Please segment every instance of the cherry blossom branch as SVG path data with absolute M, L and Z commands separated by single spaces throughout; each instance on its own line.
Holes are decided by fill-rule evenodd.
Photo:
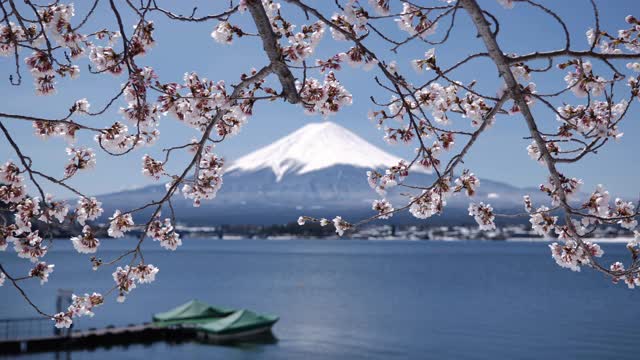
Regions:
M 11 119 L 27 121 L 31 122 L 58 123 L 76 126 L 81 129 L 83 129 L 102 133 L 103 129 L 93 128 L 67 119 L 69 118 L 71 114 L 66 117 L 62 119 L 48 119 L 32 116 L 23 115 L 17 114 L 9 114 L 0 112 L 0 117 Z
M 564 189 L 562 179 L 555 165 L 556 161 L 548 151 L 546 144 L 539 131 L 534 117 L 516 79 L 509 65 L 510 61 L 503 53 L 490 29 L 489 24 L 484 17 L 483 13 L 475 0 L 461 0 L 461 5 L 470 15 L 482 39 L 502 78 L 503 78 L 512 97 L 518 106 L 524 118 L 530 133 L 537 145 L 555 187 L 555 190 L 559 198 L 560 204 L 565 213 L 565 222 L 568 229 L 568 234 L 571 238 L 575 239 L 580 246 L 586 247 L 578 233 L 572 221 L 570 215 L 573 210 L 567 201 L 567 195 Z M 587 255 L 590 265 L 596 269 L 610 276 L 617 277 L 621 275 L 619 271 L 613 272 L 601 266 L 595 259 L 591 252 L 587 251 Z M 524 57 L 518 57 L 516 62 L 522 61 Z M 629 271 L 633 272 L 635 269 L 631 268 Z M 511 61 L 515 61 L 512 57 Z
M 231 15 L 237 12 L 239 7 L 237 5 L 232 7 L 228 10 L 218 14 L 208 15 L 200 17 L 196 17 L 195 14 L 197 10 L 197 7 L 194 7 L 190 16 L 177 15 L 170 11 L 162 8 L 158 6 L 156 1 L 154 0 L 152 1 L 153 7 L 148 7 L 148 10 L 153 11 L 157 11 L 163 14 L 170 19 L 188 22 L 205 22 L 211 20 L 225 20 Z
M 43 316 L 48 318 L 52 318 L 52 316 L 44 312 L 36 305 L 31 300 L 26 293 L 18 283 L 18 279 L 11 276 L 6 270 L 0 262 L 0 274 L 4 274 L 6 277 L 18 291 L 28 304 L 38 313 Z
M 24 156 L 18 146 L 12 138 L 9 133 L 5 126 L 0 121 L 0 128 L 10 144 L 18 156 L 21 162 L 27 171 L 28 174 L 31 181 L 37 188 L 40 194 L 42 199 L 45 199 L 45 194 L 41 186 L 35 178 L 32 170 L 31 169 L 30 165 L 27 161 L 28 157 Z
M 580 51 L 565 49 L 557 50 L 545 52 L 541 52 L 537 51 L 532 53 L 518 56 L 508 57 L 506 61 L 510 64 L 542 59 L 549 59 L 561 57 L 592 58 L 602 60 L 631 60 L 640 58 L 640 54 L 617 53 L 609 54 L 600 53 L 590 50 L 584 51 Z
M 177 189 L 197 163 L 199 160 L 211 133 L 216 124 L 220 121 L 227 110 L 219 109 L 214 118 L 210 120 L 201 137 L 197 144 L 195 144 L 196 151 L 190 162 L 184 169 L 180 175 L 172 181 L 171 185 L 160 200 L 152 202 L 143 206 L 124 213 L 129 214 L 145 209 L 151 206 L 155 206 L 155 208 L 146 224 L 134 249 L 130 250 L 125 254 L 134 254 L 133 261 L 138 254 L 142 256 L 141 246 L 152 223 L 159 214 L 165 202 L 169 201 Z M 235 105 L 237 97 L 241 95 L 246 87 L 255 82 L 261 81 L 274 71 L 271 66 L 264 67 L 254 75 L 246 78 L 237 85 L 232 93 L 229 97 L 229 102 L 231 106 Z
M 299 103 L 301 100 L 295 85 L 295 79 L 288 67 L 283 61 L 281 49 L 276 38 L 276 36 L 271 26 L 271 23 L 260 0 L 245 0 L 263 43 L 263 48 L 271 63 L 271 68 L 277 75 L 283 88 L 282 93 L 286 100 L 293 104 Z

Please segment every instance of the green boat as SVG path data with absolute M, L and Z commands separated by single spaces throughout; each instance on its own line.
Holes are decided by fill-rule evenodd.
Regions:
M 171 310 L 153 315 L 153 320 L 156 324 L 165 326 L 176 325 L 195 324 L 225 317 L 236 311 L 235 309 L 230 309 L 212 306 L 197 300 L 192 300 Z
M 266 337 L 273 337 L 270 328 L 280 319 L 276 316 L 256 313 L 252 311 L 244 309 L 239 310 L 217 307 L 196 300 L 192 300 L 169 311 L 155 314 L 153 318 L 155 326 L 183 328 L 196 331 L 198 339 L 215 342 L 221 342 L 241 340 L 248 340 Z

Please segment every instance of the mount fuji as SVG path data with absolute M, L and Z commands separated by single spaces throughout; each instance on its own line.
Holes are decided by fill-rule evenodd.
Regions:
M 398 163 L 400 158 L 391 155 L 372 145 L 350 131 L 333 122 L 322 122 L 309 124 L 265 147 L 240 158 L 233 163 L 227 170 L 228 174 L 235 171 L 248 173 L 270 168 L 276 176 L 276 181 L 280 182 L 287 173 L 293 175 L 300 175 L 340 165 L 361 168 L 380 168 L 392 166 Z
M 171 200 L 180 222 L 190 225 L 252 224 L 275 224 L 295 221 L 299 215 L 305 215 L 330 218 L 338 214 L 351 221 L 374 215 L 370 203 L 379 196 L 367 184 L 366 171 L 372 169 L 383 170 L 397 164 L 400 158 L 390 154 L 369 143 L 354 133 L 333 122 L 321 122 L 308 124 L 271 144 L 248 154 L 230 163 L 224 173 L 224 184 L 215 199 L 203 201 L 200 208 L 193 208 L 191 201 L 178 194 Z M 474 201 L 488 201 L 497 209 L 508 209 L 521 208 L 522 196 L 529 191 L 496 181 L 482 179 Z M 134 207 L 159 198 L 165 193 L 164 185 L 153 185 L 142 188 L 99 196 L 108 214 L 116 208 Z M 463 196 L 456 196 L 450 199 L 443 215 L 426 220 L 433 224 L 456 223 L 469 223 L 474 221 L 467 214 L 469 199 Z M 436 176 L 425 171 L 413 171 L 409 178 L 411 184 L 431 184 Z M 397 207 L 407 202 L 406 198 L 397 191 L 389 193 L 387 198 Z M 417 223 L 426 221 L 412 218 L 409 214 L 392 217 L 392 223 Z

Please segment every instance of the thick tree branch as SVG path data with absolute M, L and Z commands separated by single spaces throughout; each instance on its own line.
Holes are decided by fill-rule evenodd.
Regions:
M 267 55 L 271 63 L 271 68 L 277 75 L 283 88 L 283 95 L 286 100 L 293 104 L 299 103 L 301 100 L 295 85 L 295 79 L 288 66 L 284 61 L 277 37 L 272 28 L 270 21 L 260 0 L 247 0 L 247 5 L 255 23 L 259 34 L 262 39 L 263 44 L 263 48 Z
M 547 149 L 545 141 L 539 131 L 534 117 L 528 105 L 517 81 L 509 65 L 509 58 L 506 57 L 500 48 L 481 9 L 475 0 L 461 0 L 461 5 L 470 15 L 478 31 L 479 35 L 482 39 L 501 76 L 504 80 L 507 86 L 507 90 L 519 108 L 527 124 L 529 131 L 537 146 L 545 163 L 560 201 L 560 205 L 564 211 L 564 216 L 566 225 L 570 231 L 569 235 L 573 238 L 581 245 L 583 245 L 582 239 L 578 236 L 570 215 L 573 210 L 567 201 L 567 196 L 563 187 L 561 177 L 557 169 L 555 160 Z M 608 270 L 602 267 L 589 255 L 593 267 L 605 273 L 610 274 Z
M 490 26 L 485 17 L 481 9 L 475 0 L 461 0 L 461 4 L 465 10 L 469 13 L 489 53 L 496 66 L 501 77 L 503 78 L 512 97 L 522 113 L 531 135 L 534 140 L 539 147 L 548 169 L 554 180 L 555 185 L 559 191 L 560 200 L 566 204 L 566 194 L 562 190 L 561 181 L 553 159 L 547 149 L 546 144 L 539 131 L 536 122 L 517 81 L 509 66 L 509 59 L 504 55 L 491 31 Z

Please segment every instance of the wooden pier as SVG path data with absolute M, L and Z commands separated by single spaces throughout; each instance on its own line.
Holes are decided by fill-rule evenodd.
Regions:
M 208 334 L 204 334 L 191 328 L 179 327 L 162 327 L 149 323 L 119 327 L 108 327 L 104 328 L 61 332 L 54 333 L 50 319 L 45 319 L 51 330 L 51 334 L 23 335 L 17 334 L 13 336 L 7 331 L 6 337 L 0 339 L 0 355 L 11 354 L 80 350 L 123 345 L 144 344 L 150 344 L 156 342 L 164 342 L 176 344 L 191 341 L 212 344 L 231 344 L 246 341 L 254 343 L 273 343 L 277 341 L 269 328 L 261 332 L 253 332 L 231 336 L 219 336 Z M 11 322 L 15 324 L 19 322 L 40 320 L 35 318 L 27 319 L 0 320 L 0 332 L 5 325 L 8 330 L 10 326 L 1 323 Z

